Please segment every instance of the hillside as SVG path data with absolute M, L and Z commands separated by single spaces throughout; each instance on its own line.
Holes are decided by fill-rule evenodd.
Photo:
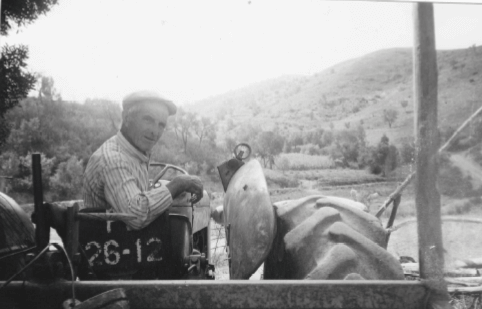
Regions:
M 276 126 L 283 134 L 322 127 L 327 130 L 332 122 L 335 128 L 344 128 L 346 122 L 354 126 L 362 122 L 366 130 L 368 142 L 375 143 L 384 133 L 396 144 L 413 135 L 412 65 L 412 50 L 399 48 L 377 51 L 359 58 L 347 61 L 310 76 L 286 76 L 252 85 L 194 103 L 191 107 L 201 114 L 217 120 L 220 125 L 218 135 L 220 141 L 238 127 L 247 125 L 248 123 L 260 125 L 264 129 L 271 129 Z M 482 46 L 465 49 L 438 51 L 439 85 L 439 126 L 443 128 L 450 126 L 456 127 L 482 104 L 480 98 L 482 94 Z M 383 109 L 394 109 L 398 111 L 398 117 L 390 129 L 383 117 Z M 402 108 L 402 101 L 407 101 L 407 106 Z

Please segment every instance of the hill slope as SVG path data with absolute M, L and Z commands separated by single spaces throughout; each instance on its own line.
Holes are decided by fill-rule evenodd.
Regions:
M 382 50 L 341 63 L 311 76 L 286 76 L 252 85 L 194 103 L 192 107 L 201 114 L 217 120 L 220 125 L 218 137 L 222 140 L 233 128 L 249 124 L 258 124 L 264 129 L 270 129 L 276 126 L 284 134 L 304 130 L 309 130 L 319 127 L 327 129 L 332 122 L 335 128 L 343 128 L 347 125 L 357 125 L 362 122 L 367 132 L 368 142 L 377 142 L 384 133 L 393 141 L 397 143 L 413 136 L 413 107 L 412 50 L 399 48 Z M 467 49 L 438 51 L 439 87 L 439 127 L 457 126 L 482 104 L 480 98 L 482 94 L 482 46 Z M 396 109 L 399 117 L 390 128 L 383 118 L 383 109 Z M 408 103 L 406 107 L 401 106 L 404 100 Z

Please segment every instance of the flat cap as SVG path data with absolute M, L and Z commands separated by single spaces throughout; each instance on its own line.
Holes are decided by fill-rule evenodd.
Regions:
M 157 102 L 166 106 L 170 115 L 176 114 L 177 108 L 175 104 L 171 101 L 163 97 L 159 94 L 153 91 L 144 90 L 140 91 L 137 91 L 127 95 L 123 100 L 122 104 L 123 110 L 127 110 L 134 106 L 135 104 L 143 102 Z

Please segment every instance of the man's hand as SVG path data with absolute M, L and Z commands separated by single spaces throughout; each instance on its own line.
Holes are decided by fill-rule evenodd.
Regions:
M 197 203 L 203 196 L 203 185 L 201 181 L 198 177 L 189 175 L 181 175 L 176 177 L 166 185 L 171 194 L 173 199 L 183 192 L 188 192 L 194 195 L 193 203 Z

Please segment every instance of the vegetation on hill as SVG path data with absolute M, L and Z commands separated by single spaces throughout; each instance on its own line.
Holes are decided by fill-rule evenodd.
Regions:
M 178 113 L 169 120 L 168 129 L 152 153 L 152 160 L 179 165 L 187 169 L 189 173 L 199 175 L 215 190 L 220 190 L 216 166 L 232 156 L 231 152 L 237 143 L 246 142 L 251 145 L 254 154 L 267 168 L 280 170 L 283 174 L 270 174 L 268 181 L 280 188 L 299 185 L 300 179 L 286 171 L 304 171 L 331 168 L 366 169 L 373 174 L 388 178 L 400 165 L 412 163 L 414 158 L 413 129 L 413 112 L 411 97 L 411 52 L 405 48 L 380 51 L 342 63 L 310 77 L 288 76 L 256 84 L 199 102 L 191 106 L 180 107 Z M 89 157 L 104 141 L 117 132 L 121 121 L 119 103 L 98 99 L 88 99 L 83 104 L 64 101 L 56 91 L 52 78 L 40 77 L 38 81 L 38 96 L 24 99 L 19 106 L 10 110 L 6 115 L 11 133 L 0 151 L 0 175 L 13 177 L 10 186 L 15 198 L 27 199 L 31 193 L 30 153 L 37 152 L 43 153 L 43 179 L 47 197 L 51 199 L 71 199 L 80 197 L 81 177 Z M 482 51 L 475 46 L 467 50 L 439 51 L 440 125 L 440 139 L 444 142 L 454 131 L 457 125 L 480 104 L 475 100 L 482 88 L 473 86 L 481 82 L 478 69 L 482 70 Z M 451 151 L 465 151 L 474 162 L 481 163 L 482 119 L 477 119 L 453 144 Z M 450 160 L 441 160 L 441 178 L 453 177 L 440 183 L 441 190 L 448 195 L 475 194 Z
M 198 110 L 200 114 L 218 121 L 218 134 L 221 141 L 229 136 L 233 138 L 233 132 L 251 126 L 258 126 L 264 130 L 278 130 L 281 135 L 287 136 L 320 128 L 326 130 L 332 126 L 336 129 L 342 129 L 346 126 L 353 128 L 362 123 L 366 132 L 367 142 L 374 144 L 378 142 L 384 134 L 397 145 L 410 140 L 413 135 L 414 112 L 412 93 L 413 86 L 412 73 L 412 49 L 395 48 L 379 51 L 341 63 L 311 76 L 287 76 L 255 84 L 194 103 L 192 108 Z M 466 49 L 438 51 L 439 85 L 439 121 L 442 131 L 455 128 L 480 106 L 482 75 L 482 46 L 473 46 Z

